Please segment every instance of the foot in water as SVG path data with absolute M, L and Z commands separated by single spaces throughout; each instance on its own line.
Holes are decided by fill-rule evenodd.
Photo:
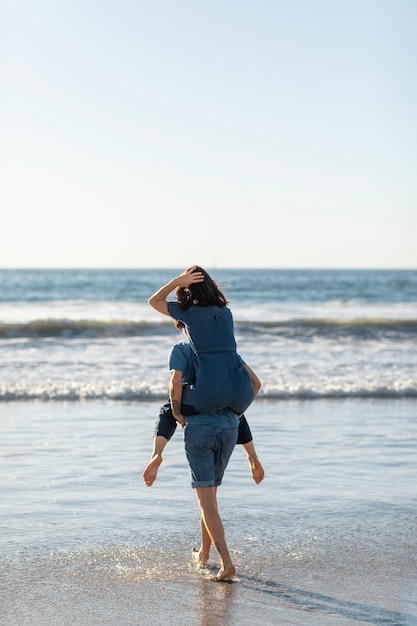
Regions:
M 264 478 L 265 473 L 262 465 L 257 457 L 253 457 L 255 458 L 248 458 L 248 462 L 252 473 L 253 480 L 254 480 L 256 484 L 259 484 Z
M 195 560 L 199 569 L 204 569 L 207 565 L 209 558 L 209 553 L 208 551 L 206 552 L 202 550 L 198 550 L 195 548 L 193 548 L 192 552 L 194 560 Z
M 231 583 L 234 576 L 235 576 L 236 572 L 236 571 L 233 565 L 232 565 L 227 568 L 221 568 L 213 580 L 217 582 L 226 582 Z
M 149 487 L 153 484 L 157 476 L 158 470 L 162 462 L 162 456 L 159 454 L 155 454 L 145 469 L 143 473 L 143 479 L 146 485 Z

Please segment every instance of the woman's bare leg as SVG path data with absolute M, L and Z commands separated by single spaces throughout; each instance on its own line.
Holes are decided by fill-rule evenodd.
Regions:
M 159 467 L 162 462 L 162 453 L 164 449 L 168 442 L 166 438 L 160 435 L 154 436 L 153 445 L 153 450 L 151 460 L 148 464 L 143 473 L 143 479 L 146 485 L 150 487 L 156 479 Z
M 247 455 L 247 459 L 252 473 L 253 480 L 258 484 L 263 480 L 264 476 L 264 470 L 262 465 L 257 456 L 253 442 L 251 441 L 243 445 Z
M 214 545 L 217 551 L 221 563 L 221 567 L 215 579 L 219 581 L 230 580 L 235 575 L 236 571 L 231 559 L 226 542 L 223 524 L 218 511 L 216 493 L 217 489 L 213 487 L 196 488 L 196 492 L 201 513 L 203 523 L 211 541 Z

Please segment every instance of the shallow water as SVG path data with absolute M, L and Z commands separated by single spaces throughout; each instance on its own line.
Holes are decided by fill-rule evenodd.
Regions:
M 140 475 L 150 455 L 153 425 L 159 402 L 16 402 L 0 404 L 1 487 L 0 556 L 0 623 L 9 625 L 90 624 L 171 624 L 242 625 L 258 623 L 261 614 L 263 624 L 417 624 L 416 506 L 417 502 L 417 402 L 413 400 L 349 400 L 278 401 L 256 400 L 247 415 L 267 478 L 258 486 L 252 481 L 243 449 L 236 449 L 219 492 L 219 504 L 238 575 L 234 585 L 219 585 L 210 581 L 218 561 L 213 553 L 209 571 L 196 572 L 190 556 L 192 546 L 198 543 L 198 510 L 190 481 L 179 430 L 168 447 L 155 485 L 146 489 Z

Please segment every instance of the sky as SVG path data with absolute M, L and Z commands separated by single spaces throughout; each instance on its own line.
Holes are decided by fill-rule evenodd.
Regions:
M 206 267 L 309 268 L 417 268 L 417 2 L 411 0 L 104 0 L 0 0 L 1 135 L 0 140 L 0 267 L 186 267 L 195 263 Z

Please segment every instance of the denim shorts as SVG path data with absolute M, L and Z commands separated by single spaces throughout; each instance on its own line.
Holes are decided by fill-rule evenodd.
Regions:
M 213 425 L 193 423 L 187 423 L 184 430 L 185 451 L 190 469 L 191 477 L 191 484 L 193 488 L 200 487 L 216 487 L 221 484 L 225 470 L 235 446 L 237 440 L 238 428 L 238 424 L 231 427 L 220 427 L 214 424 Z

